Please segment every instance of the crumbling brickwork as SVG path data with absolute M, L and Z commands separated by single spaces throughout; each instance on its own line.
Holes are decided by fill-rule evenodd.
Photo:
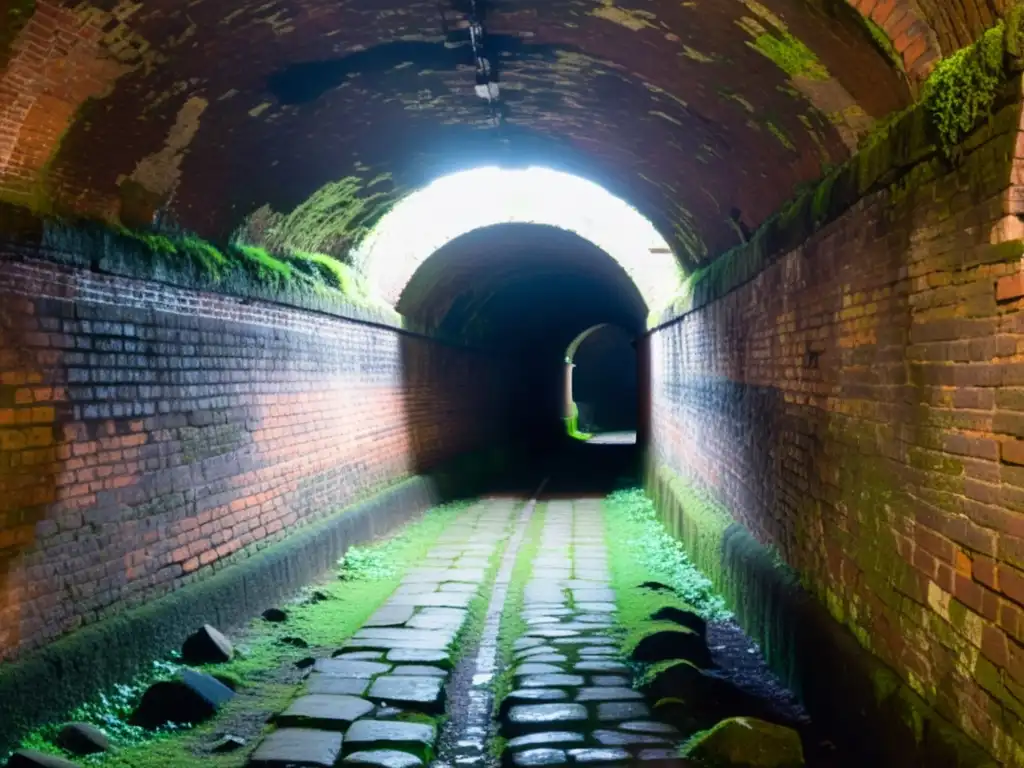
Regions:
M 10 658 L 73 629 L 164 594 L 250 554 L 384 486 L 495 438 L 488 425 L 501 391 L 500 372 L 492 358 L 386 328 L 363 325 L 326 315 L 58 267 L 45 262 L 0 261 L 0 658 Z

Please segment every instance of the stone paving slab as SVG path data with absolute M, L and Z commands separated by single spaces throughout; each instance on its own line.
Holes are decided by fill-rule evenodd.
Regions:
M 421 711 L 439 714 L 444 711 L 443 679 L 434 677 L 412 677 L 387 675 L 377 678 L 371 686 L 368 695 L 371 699 L 384 703 L 405 707 L 411 706 Z
M 423 761 L 414 755 L 396 750 L 369 750 L 352 753 L 343 760 L 342 765 L 352 765 L 375 766 L 382 768 L 417 768 L 424 765 Z
M 335 765 L 338 756 L 341 752 L 343 741 L 342 734 L 334 732 L 300 728 L 282 728 L 271 733 L 263 740 L 250 758 L 249 765 L 255 768 L 284 768 L 292 766 L 307 766 L 329 768 Z
M 280 727 L 303 727 L 343 731 L 355 720 L 373 711 L 373 705 L 365 699 L 349 695 L 308 694 L 298 698 L 282 713 L 276 718 Z
M 484 579 L 492 557 L 507 536 L 507 523 L 516 505 L 504 504 L 484 514 L 485 506 L 472 507 L 447 529 L 424 559 L 409 570 L 394 593 L 332 657 L 317 659 L 300 695 L 276 719 L 281 727 L 261 741 L 249 764 L 263 768 L 334 766 L 344 753 L 343 765 L 371 765 L 386 768 L 419 768 L 430 754 L 437 735 L 433 726 L 400 719 L 405 711 L 436 715 L 444 713 L 444 687 L 451 662 L 449 647 L 468 615 L 466 609 Z
M 519 687 L 508 695 L 500 708 L 510 764 L 517 766 L 538 765 L 624 765 L 664 758 L 654 756 L 654 748 L 671 751 L 680 736 L 672 727 L 653 721 L 642 694 L 632 687 L 631 669 L 621 658 L 617 637 L 615 593 L 611 586 L 600 504 L 549 503 L 541 539 L 543 544 L 532 564 L 532 579 L 525 585 L 522 617 L 527 627 L 514 644 L 514 680 Z

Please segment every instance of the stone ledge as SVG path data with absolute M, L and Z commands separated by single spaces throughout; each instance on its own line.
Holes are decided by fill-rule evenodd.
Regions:
M 240 562 L 141 607 L 78 630 L 16 661 L 4 662 L 0 674 L 0 755 L 15 746 L 22 734 L 43 723 L 66 715 L 68 711 L 110 686 L 130 680 L 155 658 L 180 645 L 187 635 L 206 622 L 223 628 L 241 625 L 326 572 L 348 548 L 383 534 L 439 502 L 475 493 L 487 476 L 502 469 L 502 458 L 481 452 L 455 459 L 433 473 L 404 480 Z
M 681 478 L 652 458 L 648 460 L 645 485 L 667 529 L 683 542 L 690 559 L 714 582 L 745 631 L 763 648 L 770 667 L 799 697 L 810 713 L 840 745 L 844 752 L 856 756 L 856 764 L 961 768 L 997 768 L 998 763 L 924 701 L 895 672 L 864 649 L 857 640 L 800 586 L 797 574 L 782 564 L 741 525 L 730 520 L 713 504 L 684 503 Z

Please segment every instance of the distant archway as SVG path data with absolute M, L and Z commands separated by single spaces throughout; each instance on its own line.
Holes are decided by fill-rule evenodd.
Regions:
M 575 439 L 599 442 L 634 442 L 636 438 L 638 382 L 637 359 L 632 334 L 612 323 L 601 323 L 587 328 L 575 337 L 566 349 L 564 363 L 563 418 L 567 433 Z M 580 349 L 584 348 L 585 368 L 582 379 L 574 374 Z M 601 344 L 591 349 L 584 343 L 591 339 L 601 340 Z

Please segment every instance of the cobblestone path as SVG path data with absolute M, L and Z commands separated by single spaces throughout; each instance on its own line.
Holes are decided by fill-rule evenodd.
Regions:
M 539 550 L 524 595 L 525 634 L 515 641 L 515 687 L 502 704 L 502 730 L 507 740 L 505 760 L 516 766 L 583 764 L 631 764 L 636 762 L 670 760 L 676 755 L 674 728 L 653 720 L 641 693 L 633 689 L 630 668 L 619 659 L 615 619 L 615 594 L 611 587 L 600 501 L 548 502 Z
M 630 668 L 619 659 L 614 593 L 611 587 L 600 500 L 555 501 L 540 505 L 536 514 L 544 514 L 539 546 L 523 591 L 524 633 L 514 641 L 513 687 L 499 707 L 497 728 L 482 729 L 479 709 L 490 707 L 490 698 L 476 689 L 494 679 L 496 623 L 509 586 L 509 574 L 532 508 L 524 500 L 494 499 L 481 501 L 461 515 L 439 538 L 424 561 L 409 569 L 401 585 L 351 639 L 329 657 L 315 660 L 294 701 L 275 718 L 276 729 L 259 744 L 248 765 L 256 767 L 367 765 L 412 768 L 429 764 L 443 768 L 437 757 L 438 723 L 446 713 L 454 731 L 451 765 L 483 765 L 497 763 L 496 751 L 481 743 L 482 732 L 499 733 L 504 742 L 503 763 L 518 766 L 585 764 L 623 765 L 674 758 L 678 733 L 653 719 L 641 694 L 634 689 Z M 474 652 L 462 660 L 474 679 L 468 695 L 455 698 L 450 705 L 474 708 L 474 713 L 446 711 L 446 688 L 460 652 L 459 634 L 468 619 L 471 602 L 478 594 L 489 606 L 479 637 L 468 640 Z M 493 586 L 488 576 L 501 565 Z

